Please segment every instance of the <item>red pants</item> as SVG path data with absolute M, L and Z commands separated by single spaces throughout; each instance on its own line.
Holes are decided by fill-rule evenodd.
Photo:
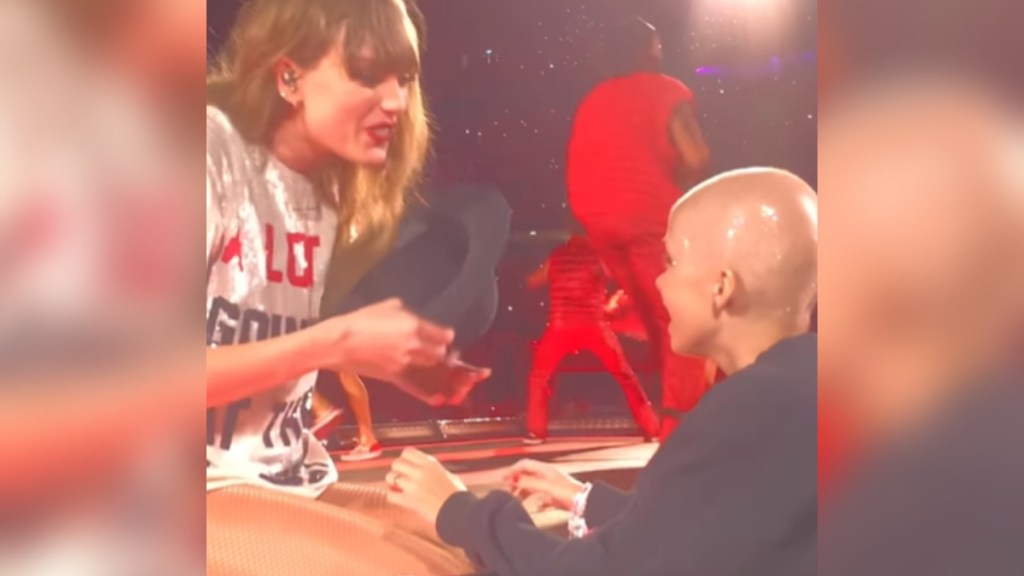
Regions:
M 616 336 L 605 322 L 591 323 L 549 325 L 536 346 L 529 382 L 528 396 L 527 427 L 529 432 L 542 438 L 547 436 L 549 399 L 552 393 L 550 382 L 556 369 L 566 355 L 581 351 L 588 351 L 594 354 L 619 383 L 625 393 L 631 413 L 645 435 L 652 438 L 658 437 L 658 419 L 638 379 L 629 364 Z
M 594 226 L 594 230 L 588 229 L 594 246 L 613 278 L 631 299 L 646 328 L 658 357 L 661 373 L 663 396 L 662 404 L 665 412 L 661 429 L 662 441 L 670 434 L 683 415 L 693 409 L 710 385 L 706 372 L 707 361 L 703 358 L 676 355 L 672 352 L 668 333 L 669 317 L 656 286 L 656 279 L 665 270 L 666 254 L 662 238 L 654 235 L 625 237 L 617 233 L 605 233 L 605 226 Z

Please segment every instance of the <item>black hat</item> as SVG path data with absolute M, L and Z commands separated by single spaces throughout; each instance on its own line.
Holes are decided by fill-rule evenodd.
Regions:
M 408 211 L 400 224 L 395 245 L 387 256 L 363 277 L 337 309 L 324 311 L 324 317 L 350 312 L 364 306 L 394 297 L 400 298 L 408 308 L 428 319 L 453 328 L 456 333 L 455 347 L 461 348 L 478 339 L 489 329 L 496 315 L 498 299 L 495 271 L 508 239 L 511 211 L 504 197 L 494 188 L 462 186 L 433 192 L 426 206 L 415 206 Z

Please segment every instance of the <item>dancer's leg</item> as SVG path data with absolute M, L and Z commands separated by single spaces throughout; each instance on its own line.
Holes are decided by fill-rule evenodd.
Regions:
M 586 348 L 598 357 L 607 370 L 612 374 L 620 385 L 626 397 L 631 413 L 646 439 L 659 438 L 660 423 L 642 386 L 631 366 L 616 336 L 607 325 L 593 327 L 586 341 Z
M 552 391 L 550 383 L 555 371 L 567 353 L 577 349 L 578 344 L 575 340 L 573 331 L 549 325 L 536 345 L 528 385 L 527 420 L 527 431 L 533 438 L 542 439 L 547 437 L 549 416 L 549 402 Z
M 344 410 L 336 405 L 327 397 L 320 392 L 320 386 L 319 383 L 312 396 L 311 403 L 312 422 L 311 429 L 319 440 L 324 440 L 329 436 L 331 431 L 340 423 Z
M 371 445 L 378 443 L 374 432 L 369 397 L 365 384 L 359 376 L 352 374 L 340 373 L 339 377 L 350 406 L 358 428 L 358 439 L 360 444 Z

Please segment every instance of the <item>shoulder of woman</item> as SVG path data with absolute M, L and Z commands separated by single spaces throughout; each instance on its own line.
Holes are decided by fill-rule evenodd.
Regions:
M 219 198 L 225 213 L 234 213 L 233 209 L 222 203 L 240 201 L 244 192 L 244 187 L 229 186 L 229 183 L 238 181 L 243 175 L 239 173 L 247 166 L 244 159 L 248 147 L 226 113 L 216 107 L 208 106 L 206 110 L 206 160 L 207 194 L 211 197 Z
M 218 108 L 213 106 L 206 106 L 206 113 L 207 152 L 208 156 L 213 152 L 217 152 L 230 147 L 242 145 L 242 138 L 226 113 Z

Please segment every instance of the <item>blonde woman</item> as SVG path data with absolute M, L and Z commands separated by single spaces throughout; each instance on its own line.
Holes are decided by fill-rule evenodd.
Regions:
M 328 563 L 331 573 L 374 573 L 396 569 L 448 573 L 466 572 L 466 560 L 396 526 L 376 493 L 352 499 L 344 489 L 333 489 L 338 475 L 331 458 L 302 422 L 319 369 L 358 374 L 393 383 L 433 404 L 458 397 L 488 373 L 449 361 L 453 330 L 425 322 L 392 300 L 316 323 L 330 260 L 333 269 L 330 290 L 347 291 L 388 247 L 408 190 L 419 175 L 428 147 L 428 124 L 418 80 L 423 24 L 419 12 L 406 0 L 252 0 L 242 8 L 228 45 L 208 83 L 207 134 L 207 540 L 209 573 L 277 573 L 294 568 L 304 574 L 318 573 L 310 565 L 311 528 L 328 539 L 315 560 Z M 347 533 L 345 539 L 328 538 L 332 526 Z M 379 518 L 350 518 L 355 513 L 375 512 Z M 358 239 L 347 233 L 358 228 Z M 382 540 L 379 533 L 396 533 Z

